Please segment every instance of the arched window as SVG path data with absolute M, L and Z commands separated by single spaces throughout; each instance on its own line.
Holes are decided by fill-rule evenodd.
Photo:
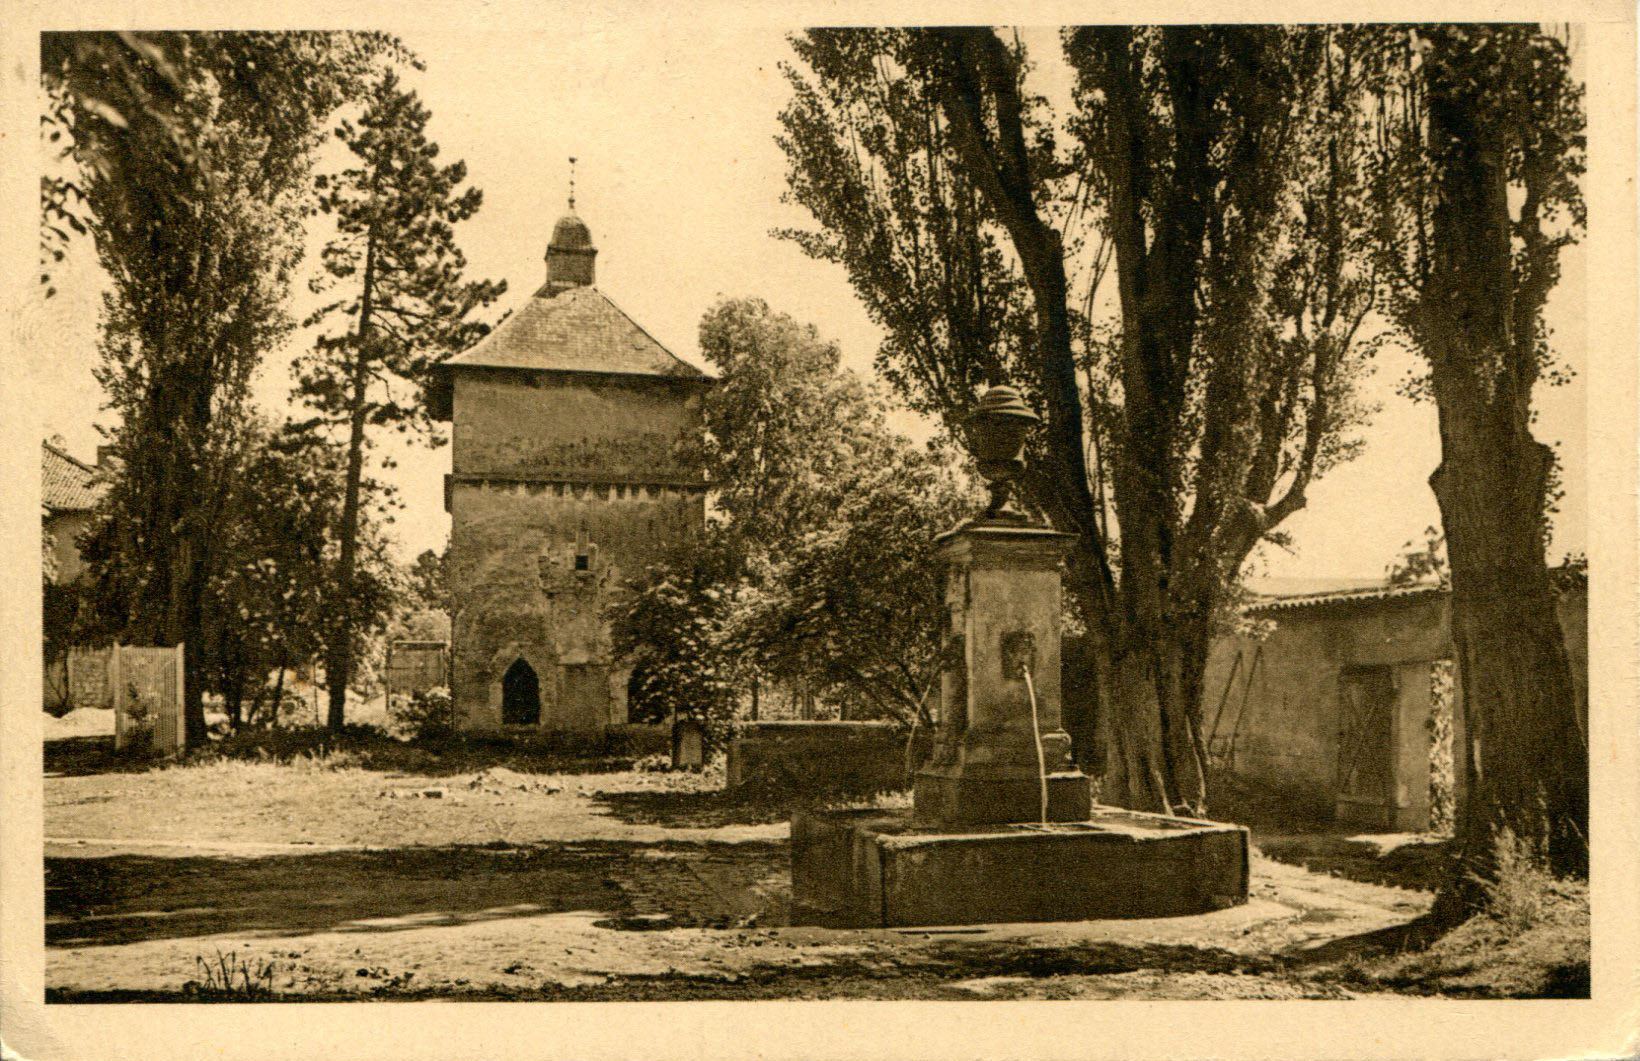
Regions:
M 534 725 L 539 723 L 540 711 L 539 681 L 533 668 L 520 657 L 510 665 L 502 679 L 502 721 L 504 725 Z

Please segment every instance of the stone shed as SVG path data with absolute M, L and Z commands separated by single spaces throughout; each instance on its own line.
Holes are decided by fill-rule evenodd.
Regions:
M 452 518 L 449 573 L 452 629 L 451 685 L 457 724 L 467 730 L 592 732 L 627 723 L 627 668 L 611 656 L 603 609 L 623 582 L 673 544 L 703 529 L 706 485 L 701 464 L 702 397 L 710 377 L 673 355 L 594 286 L 596 250 L 586 225 L 572 213 L 558 221 L 546 251 L 546 283 L 481 341 L 443 364 L 431 396 L 434 415 L 452 421 L 451 472 L 446 478 L 445 501 Z
M 1260 596 L 1247 611 L 1262 635 L 1221 638 L 1213 647 L 1205 676 L 1203 709 L 1212 758 L 1220 770 L 1291 797 L 1295 812 L 1311 817 L 1331 817 L 1345 826 L 1392 831 L 1426 830 L 1431 820 L 1432 747 L 1440 701 L 1450 704 L 1453 741 L 1462 742 L 1461 678 L 1451 665 L 1450 594 L 1438 586 L 1387 587 L 1381 584 L 1339 584 Z M 1565 579 L 1559 610 L 1585 732 L 1587 728 L 1587 589 L 1583 580 Z

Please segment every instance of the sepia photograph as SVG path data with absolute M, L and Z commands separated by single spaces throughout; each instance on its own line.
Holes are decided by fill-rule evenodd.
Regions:
M 462 18 L 455 7 L 352 21 L 121 17 L 32 24 L 7 61 L 7 189 L 20 190 L 7 329 L 7 555 L 5 1056 L 88 1057 L 119 1027 L 134 1056 L 261 1056 L 1129 1056 L 1627 1056 L 1635 1040 L 1636 813 L 1634 11 L 1552 21 L 1348 21 L 1259 12 L 1265 23 L 1093 11 L 935 19 L 896 13 L 592 7 Z M 1567 1006 L 1568 1022 L 1512 1016 L 1509 999 Z M 208 1034 L 281 1035 L 277 1049 Z

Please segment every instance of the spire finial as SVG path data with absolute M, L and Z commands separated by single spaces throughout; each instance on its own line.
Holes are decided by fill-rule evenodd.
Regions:
M 576 156 L 569 156 L 568 160 L 570 165 L 569 176 L 569 188 L 568 203 L 570 211 L 573 212 L 575 204 L 575 170 Z

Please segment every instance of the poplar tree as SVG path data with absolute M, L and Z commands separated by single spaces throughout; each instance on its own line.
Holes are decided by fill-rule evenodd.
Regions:
M 1458 809 L 1456 870 L 1438 897 L 1436 916 L 1453 921 L 1485 902 L 1485 882 L 1496 874 L 1498 841 L 1511 837 L 1560 873 L 1588 872 L 1589 756 L 1545 555 L 1557 468 L 1553 450 L 1532 435 L 1534 388 L 1565 378 L 1543 317 L 1544 303 L 1559 279 L 1559 253 L 1574 241 L 1586 221 L 1580 185 L 1585 149 L 1582 98 L 1565 44 L 1529 25 L 1432 25 L 1365 29 L 1363 53 L 1377 62 L 1377 104 L 1368 114 L 1377 134 L 1372 191 L 1378 256 L 1389 286 L 1389 314 L 1429 364 L 1415 391 L 1434 400 L 1439 416 L 1442 461 L 1428 480 L 1440 507 L 1450 568 L 1453 637 L 1468 738 L 1456 766 L 1467 777 L 1466 802 Z
M 233 473 L 232 454 L 245 419 L 250 381 L 260 362 L 291 330 L 284 302 L 302 249 L 302 222 L 310 208 L 312 156 L 331 112 L 357 95 L 384 53 L 405 54 L 396 40 L 383 34 L 312 32 L 246 33 L 95 33 L 45 33 L 40 47 L 48 140 L 63 145 L 69 175 L 42 182 L 42 239 L 48 268 L 75 230 L 89 233 L 110 286 L 103 303 L 97 377 L 117 421 L 108 434 L 119 469 L 98 507 L 85 550 L 99 626 L 128 645 L 185 645 L 184 716 L 189 747 L 206 740 L 203 698 L 207 676 L 201 662 L 210 587 L 224 560 L 218 537 Z
M 1306 503 L 1310 483 L 1359 448 L 1353 433 L 1369 412 L 1355 392 L 1373 344 L 1360 334 L 1374 291 L 1361 269 L 1363 234 L 1355 131 L 1345 119 L 1353 71 L 1332 33 L 1321 27 L 1108 27 L 1067 29 L 1060 42 L 1077 82 L 1071 105 L 1059 111 L 1030 91 L 1028 54 L 1018 37 L 989 28 L 812 30 L 793 38 L 792 99 L 781 117 L 791 199 L 811 212 L 819 228 L 788 233 L 812 256 L 842 264 L 867 310 L 886 332 L 877 365 L 911 406 L 938 415 L 954 438 L 984 384 L 1015 383 L 1043 416 L 1023 482 L 1026 501 L 1078 540 L 1067 564 L 1067 588 L 1089 631 L 1089 669 L 1080 683 L 1098 697 L 1096 737 L 1079 742 L 1078 758 L 1102 776 L 1102 799 L 1139 809 L 1203 813 L 1207 803 L 1207 743 L 1200 692 L 1211 635 L 1249 554 Z M 1104 313 L 1101 283 L 1114 265 L 1116 312 Z
M 309 427 L 339 431 L 346 440 L 346 462 L 337 561 L 331 587 L 336 602 L 326 634 L 325 662 L 329 695 L 328 725 L 341 728 L 360 627 L 355 597 L 363 471 L 369 430 L 387 428 L 440 442 L 422 397 L 431 367 L 442 357 L 465 348 L 489 330 L 470 314 L 501 296 L 506 284 L 465 279 L 466 260 L 455 241 L 454 227 L 478 211 L 483 197 L 476 187 L 461 188 L 468 174 L 462 161 L 439 165 L 439 146 L 426 138 L 429 111 L 390 69 L 371 87 L 359 120 L 341 122 L 335 134 L 354 156 L 357 165 L 319 179 L 320 209 L 335 219 L 336 234 L 322 252 L 323 273 L 312 282 L 314 292 L 330 298 L 304 322 L 321 330 L 312 348 L 299 360 L 296 395 L 317 413 Z

